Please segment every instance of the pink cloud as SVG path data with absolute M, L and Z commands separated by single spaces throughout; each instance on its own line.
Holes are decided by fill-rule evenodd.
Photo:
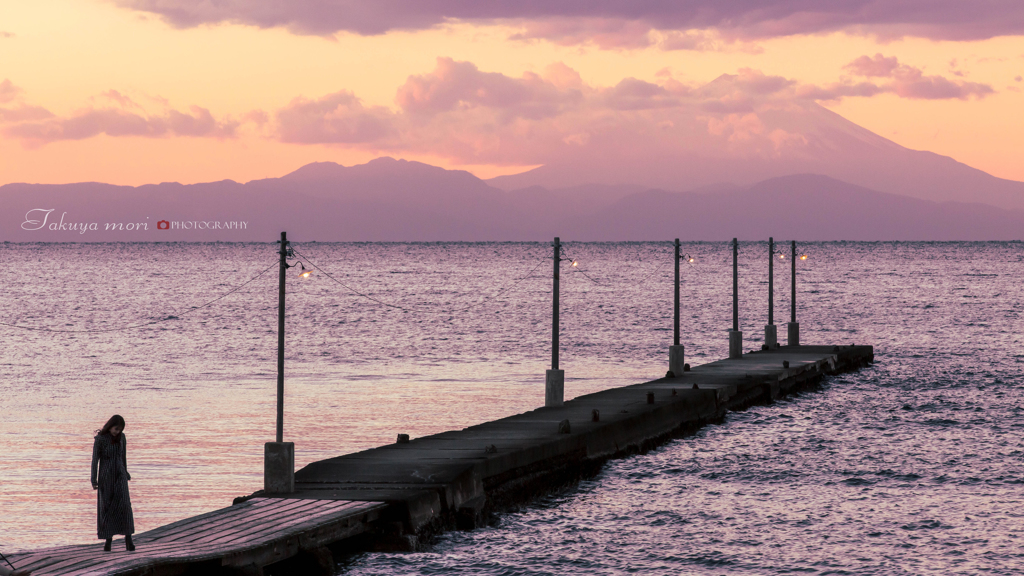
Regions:
M 701 51 L 712 51 L 719 50 L 721 46 L 714 34 L 702 31 L 670 31 L 663 40 L 659 43 L 659 47 L 663 50 L 670 51 L 680 50 Z
M 8 32 L 4 31 L 0 31 L 0 38 L 6 38 L 4 39 L 14 38 L 15 34 Z
M 958 0 L 837 0 L 826 2 L 808 2 L 804 0 L 735 0 L 714 2 L 709 0 L 593 0 L 586 2 L 519 0 L 377 0 L 371 3 L 360 0 L 219 0 L 215 2 L 188 0 L 114 0 L 124 8 L 158 14 L 173 26 L 187 28 L 206 24 L 235 23 L 265 28 L 282 27 L 298 34 L 329 35 L 342 31 L 371 36 L 393 30 L 424 30 L 452 21 L 522 25 L 524 38 L 541 38 L 563 44 L 593 43 L 608 48 L 635 48 L 650 45 L 650 31 L 717 30 L 726 41 L 759 39 L 800 34 L 815 34 L 842 31 L 874 35 L 887 39 L 910 36 L 941 40 L 973 40 L 1024 33 L 1024 4 L 1016 0 L 990 0 L 968 3 Z
M 54 117 L 54 115 L 44 108 L 36 106 L 21 105 L 13 108 L 0 108 L 0 123 L 5 123 L 42 120 Z
M 695 149 L 722 150 L 729 153 L 776 154 L 781 148 L 791 149 L 806 141 L 794 126 L 765 124 L 760 115 L 763 110 L 786 108 L 797 101 L 808 107 L 807 100 L 794 100 L 793 81 L 746 68 L 735 75 L 724 75 L 710 85 L 696 91 L 664 76 L 657 84 L 630 77 L 609 88 L 584 85 L 577 72 L 560 63 L 549 67 L 541 74 L 528 73 L 519 78 L 481 71 L 471 63 L 441 58 L 431 73 L 410 76 L 397 92 L 395 110 L 365 106 L 350 92 L 341 92 L 313 100 L 299 99 L 276 113 L 278 139 L 288 142 L 312 144 L 330 143 L 376 151 L 426 153 L 468 163 L 525 164 L 548 162 L 557 157 L 586 150 L 610 150 L 633 154 L 673 154 Z M 742 110 L 708 110 L 707 102 L 729 103 L 740 102 Z
M 262 127 L 270 121 L 270 117 L 265 111 L 257 109 L 256 110 L 252 110 L 241 115 L 241 122 L 249 122 L 255 124 L 260 127 Z
M 896 57 L 885 57 L 881 54 L 877 54 L 872 58 L 864 55 L 847 64 L 844 68 L 854 74 L 862 76 L 890 78 L 892 82 L 878 87 L 879 91 L 873 93 L 891 92 L 903 98 L 926 99 L 966 99 L 971 96 L 982 98 L 995 92 L 991 86 L 986 84 L 949 79 L 935 75 L 925 75 L 921 69 L 904 64 L 900 64 Z M 856 85 L 837 85 L 831 90 L 840 95 L 867 95 L 865 94 L 842 94 L 842 89 L 858 86 L 867 91 L 869 84 L 861 83 Z
M 709 118 L 708 123 L 708 131 L 710 135 L 726 137 L 729 142 L 740 142 L 752 140 L 756 136 L 765 132 L 765 125 L 755 113 L 741 114 L 729 114 L 722 118 Z
M 279 127 L 279 137 L 283 142 L 302 143 L 344 143 L 349 144 L 372 143 L 384 140 L 396 133 L 394 114 L 384 107 L 366 107 L 351 92 L 342 91 L 314 100 L 297 98 L 275 114 Z
M 510 40 L 523 40 L 542 39 L 564 46 L 572 46 L 584 44 L 593 44 L 602 49 L 641 49 L 650 46 L 654 43 L 651 37 L 652 29 L 649 24 L 634 20 L 626 20 L 614 18 L 567 18 L 557 17 L 543 20 L 526 20 L 522 25 L 525 31 L 511 36 Z M 675 44 L 681 46 L 682 42 L 677 40 Z
M 780 91 L 793 85 L 795 81 L 779 76 L 772 76 L 766 75 L 760 71 L 748 68 L 742 68 L 736 78 L 736 84 L 739 89 L 748 94 L 759 95 L 769 95 Z
M 899 66 L 898 61 L 896 57 L 885 57 L 878 52 L 873 58 L 865 55 L 861 56 L 843 67 L 852 73 L 860 76 L 875 77 L 890 77 Z
M 101 94 L 101 96 L 117 104 L 123 108 L 133 108 L 140 109 L 142 108 L 129 97 L 116 90 L 112 89 Z
M 13 100 L 20 95 L 23 91 L 22 89 L 16 86 L 8 79 L 4 79 L 0 84 L 0 103 L 7 103 Z
M 103 134 L 116 137 L 123 136 L 159 137 L 174 136 L 233 138 L 238 123 L 217 121 L 207 109 L 192 105 L 189 113 L 172 110 L 162 115 L 143 115 L 112 108 L 89 108 L 81 110 L 68 117 L 51 117 L 24 121 L 4 127 L 1 132 L 6 136 L 19 139 L 30 145 L 38 145 L 61 140 L 80 140 Z
M 664 86 L 647 82 L 633 78 L 626 78 L 613 87 L 603 91 L 603 100 L 608 107 L 615 110 L 640 110 L 656 108 L 675 107 L 680 104 L 680 97 L 685 95 L 686 90 L 678 88 L 674 91 Z
M 857 83 L 835 83 L 825 86 L 802 85 L 797 88 L 796 95 L 801 98 L 824 101 L 838 101 L 845 97 L 869 97 L 890 92 L 890 89 L 870 82 L 861 82 Z
M 397 90 L 396 103 L 405 111 L 412 114 L 434 114 L 460 108 L 481 106 L 505 111 L 505 119 L 520 117 L 537 119 L 556 115 L 564 105 L 578 101 L 581 97 L 579 91 L 571 88 L 562 88 L 534 73 L 527 73 L 521 78 L 512 78 L 502 74 L 482 72 L 471 62 L 456 62 L 450 58 L 438 58 L 435 70 L 428 74 L 410 76 L 404 85 Z

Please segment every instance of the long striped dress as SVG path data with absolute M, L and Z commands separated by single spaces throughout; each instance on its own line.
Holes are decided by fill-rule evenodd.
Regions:
M 116 535 L 129 535 L 135 532 L 134 521 L 129 494 L 128 482 L 130 478 L 126 466 L 126 437 L 122 432 L 117 443 L 109 434 L 105 433 L 96 436 L 94 440 L 91 471 L 91 479 L 93 486 L 98 486 L 97 519 L 98 538 L 105 540 Z

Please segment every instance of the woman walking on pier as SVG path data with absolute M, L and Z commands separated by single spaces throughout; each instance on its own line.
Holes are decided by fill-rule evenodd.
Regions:
M 131 536 L 134 532 L 134 522 L 129 495 L 128 482 L 131 478 L 127 471 L 126 456 L 126 439 L 123 433 L 126 421 L 119 415 L 113 415 L 97 433 L 94 440 L 91 471 L 91 481 L 93 489 L 98 490 L 97 513 L 98 538 L 105 540 L 104 551 L 110 551 L 113 535 L 124 534 L 127 551 L 135 551 Z

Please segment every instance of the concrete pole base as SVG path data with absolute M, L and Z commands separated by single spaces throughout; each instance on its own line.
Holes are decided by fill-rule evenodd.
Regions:
M 265 442 L 264 492 L 270 494 L 294 493 L 294 442 L 289 442 Z
M 743 352 L 742 353 L 743 335 L 742 331 L 730 330 L 729 333 L 729 359 L 738 359 L 742 358 Z
M 788 346 L 800 346 L 800 334 L 799 323 L 787 323 L 788 341 Z
M 778 347 L 777 330 L 777 325 L 771 324 L 765 326 L 765 343 L 769 349 L 774 349 Z
M 669 370 L 673 373 L 675 377 L 682 377 L 684 370 L 684 345 L 671 345 L 669 352 Z
M 564 370 L 547 370 L 545 381 L 545 407 L 562 407 L 564 404 Z

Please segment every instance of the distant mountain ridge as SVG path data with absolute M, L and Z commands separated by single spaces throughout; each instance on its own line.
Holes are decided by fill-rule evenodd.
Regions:
M 687 240 L 759 239 L 770 235 L 801 240 L 1014 240 L 1024 238 L 1024 211 L 1007 210 L 976 203 L 935 202 L 871 190 L 822 175 L 801 174 L 770 178 L 748 186 L 718 186 L 694 193 L 638 186 L 585 184 L 559 190 L 536 186 L 509 191 L 498 189 L 467 172 L 444 169 L 413 161 L 379 158 L 363 165 L 347 167 L 332 163 L 312 163 L 282 177 L 239 183 L 230 180 L 190 185 L 167 183 L 135 187 L 90 183 L 56 185 L 10 184 L 0 187 L 0 199 L 4 207 L 0 240 L 25 242 L 140 241 L 274 241 L 283 229 L 297 241 L 478 241 L 548 240 L 556 235 L 568 240 L 660 240 L 677 237 Z M 65 223 L 95 224 L 95 228 L 52 228 L 63 216 Z M 33 229 L 44 214 L 47 225 Z
M 772 178 L 805 173 L 820 174 L 874 190 L 940 202 L 976 202 L 1014 210 L 1024 210 L 1024 183 L 996 177 L 945 156 L 925 151 L 911 150 L 874 133 L 815 103 L 766 109 L 758 113 L 762 134 L 777 131 L 803 139 L 802 145 L 744 156 L 711 146 L 705 135 L 700 146 L 667 154 L 640 153 L 629 158 L 617 153 L 612 159 L 600 150 L 581 150 L 574 156 L 559 159 L 527 172 L 487 180 L 490 185 L 506 190 L 535 186 L 559 188 L 592 183 L 608 185 L 628 184 L 674 191 L 683 191 L 724 184 L 747 186 Z

